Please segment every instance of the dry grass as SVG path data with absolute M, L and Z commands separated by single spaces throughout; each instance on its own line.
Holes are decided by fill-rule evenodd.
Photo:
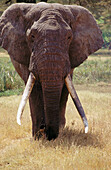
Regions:
M 41 139 L 38 141 L 34 141 L 31 136 L 31 124 L 28 103 L 24 113 L 21 127 L 17 125 L 16 120 L 16 115 L 17 109 L 21 96 L 1 97 L 0 100 L 0 169 L 10 170 L 14 169 L 19 170 L 55 170 L 79 170 L 83 169 L 88 170 L 111 170 L 111 93 L 100 93 L 83 90 L 78 92 L 86 113 L 88 119 L 89 125 L 89 133 L 84 135 L 83 129 L 83 125 L 81 120 L 72 102 L 70 96 L 67 107 L 66 114 L 67 123 L 65 129 L 61 131 L 59 137 L 54 141 L 48 141 Z

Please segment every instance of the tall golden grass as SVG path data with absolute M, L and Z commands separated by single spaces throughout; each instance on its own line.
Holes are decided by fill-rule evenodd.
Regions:
M 24 112 L 22 122 L 22 126 L 17 125 L 16 120 L 16 115 L 21 96 L 1 97 L 0 100 L 0 169 L 11 170 L 58 170 L 105 170 L 111 170 L 111 93 L 99 92 L 101 93 L 83 90 L 78 90 L 79 95 L 88 119 L 89 125 L 89 130 L 88 134 L 84 134 L 83 125 L 81 120 L 74 106 L 70 97 L 69 98 L 66 111 L 66 119 L 67 121 L 65 129 L 60 131 L 59 137 L 55 140 L 50 142 L 45 139 L 41 139 L 38 141 L 34 141 L 31 136 L 31 121 L 28 103 Z

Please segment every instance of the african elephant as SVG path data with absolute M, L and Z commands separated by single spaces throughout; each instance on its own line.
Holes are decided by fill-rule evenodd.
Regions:
M 50 4 L 41 2 L 37 4 L 15 4 L 9 7 L 3 14 L 0 19 L 0 44 L 3 48 L 7 50 L 11 58 L 11 60 L 16 70 L 21 77 L 24 81 L 26 85 L 18 111 L 17 118 L 18 124 L 21 124 L 21 116 L 27 100 L 29 97 L 29 102 L 31 114 L 32 122 L 32 135 L 36 137 L 39 131 L 43 127 L 45 127 L 45 133 L 48 140 L 54 139 L 58 136 L 60 127 L 65 125 L 65 110 L 69 92 L 70 93 L 76 107 L 83 121 L 85 128 L 86 134 L 88 130 L 88 123 L 82 106 L 72 83 L 72 72 L 74 68 L 78 66 L 86 60 L 88 56 L 102 47 L 103 41 L 102 37 L 101 32 L 94 18 L 90 12 L 86 9 L 82 7 L 73 5 Z

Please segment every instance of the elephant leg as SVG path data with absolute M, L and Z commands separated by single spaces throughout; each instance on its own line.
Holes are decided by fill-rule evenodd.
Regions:
M 42 89 L 40 84 L 36 82 L 31 93 L 29 100 L 31 114 L 32 122 L 32 136 L 36 138 L 40 129 L 41 129 L 42 126 L 43 128 L 43 124 L 45 127 L 45 120 L 44 111 L 43 98 L 42 93 Z
M 68 99 L 68 95 L 69 93 L 65 84 L 64 85 L 62 91 L 60 103 L 60 128 L 64 128 L 66 121 L 65 116 L 66 104 Z

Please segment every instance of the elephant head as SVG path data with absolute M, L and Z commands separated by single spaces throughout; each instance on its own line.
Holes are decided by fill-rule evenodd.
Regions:
M 21 125 L 20 119 L 27 99 L 29 98 L 30 109 L 31 113 L 32 121 L 32 130 L 33 136 L 36 136 L 38 132 L 45 125 L 45 132 L 48 140 L 54 139 L 58 136 L 59 132 L 59 128 L 61 125 L 65 126 L 65 111 L 68 94 L 69 92 L 72 98 L 81 117 L 83 121 L 85 128 L 86 134 L 88 130 L 88 125 L 86 117 L 83 109 L 72 83 L 72 70 L 76 67 L 80 65 L 91 54 L 101 48 L 103 41 L 100 30 L 97 25 L 95 20 L 91 13 L 86 9 L 82 7 L 73 5 L 48 4 L 44 3 L 32 4 L 26 4 L 15 4 L 9 7 L 3 14 L 0 19 L 0 44 L 3 48 L 7 50 L 11 58 L 11 60 L 16 70 L 21 77 L 25 81 L 26 87 L 18 111 L 17 118 L 17 122 Z

